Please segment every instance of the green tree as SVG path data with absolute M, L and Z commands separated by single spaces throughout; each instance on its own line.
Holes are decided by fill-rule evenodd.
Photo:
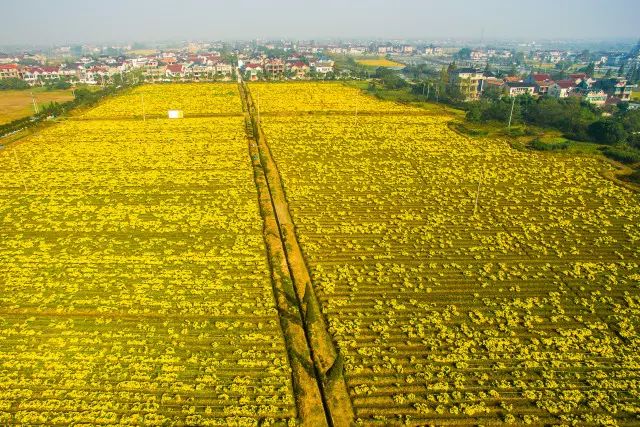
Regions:
M 588 126 L 588 134 L 594 141 L 605 144 L 612 145 L 626 141 L 627 134 L 622 124 L 619 122 L 612 119 L 602 119 L 594 122 Z
M 471 54 L 472 50 L 470 48 L 466 47 L 465 47 L 461 49 L 460 49 L 455 56 L 456 58 L 464 60 L 468 60 L 471 58 Z
M 595 73 L 595 64 L 592 62 L 590 62 L 587 67 L 586 66 L 583 70 L 583 72 L 588 75 L 586 76 L 593 77 Z
M 620 66 L 618 70 L 617 76 L 623 76 L 625 73 L 626 62 L 623 62 Z

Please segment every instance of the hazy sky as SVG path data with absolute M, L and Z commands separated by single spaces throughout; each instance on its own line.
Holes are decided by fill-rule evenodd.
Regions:
M 1 0 L 0 45 L 29 43 L 38 44 L 113 41 L 142 41 L 180 39 L 223 39 L 284 37 L 301 39 L 374 37 L 387 38 L 480 38 L 483 30 L 485 39 L 506 38 L 523 38 L 535 40 L 558 38 L 589 38 L 640 37 L 640 0 L 360 0 L 210 0 L 57 0 Z

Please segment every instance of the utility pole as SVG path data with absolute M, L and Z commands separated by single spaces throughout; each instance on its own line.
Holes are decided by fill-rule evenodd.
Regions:
M 355 124 L 357 127 L 358 123 L 358 105 L 357 100 L 356 98 L 355 113 Z
M 257 120 L 259 125 L 261 123 L 260 118 L 259 100 L 259 93 L 257 93 L 256 103 L 256 107 L 258 120 Z
M 36 101 L 32 91 L 29 93 L 31 94 L 32 102 L 35 114 L 38 114 L 39 111 L 38 110 L 37 102 Z
M 16 162 L 19 172 L 23 186 L 26 192 L 27 191 L 28 191 L 23 171 L 21 167 L 21 165 L 18 158 L 17 152 L 14 148 L 13 152 Z
M 145 111 L 144 98 L 143 94 L 141 94 L 141 103 L 142 107 L 143 121 L 146 121 L 146 115 Z
M 510 131 L 511 126 L 513 113 L 515 104 L 515 100 L 516 98 L 514 95 L 512 102 L 511 110 L 509 118 L 508 128 Z
M 478 182 L 477 191 L 475 200 L 474 211 L 474 217 L 477 213 L 478 205 L 480 192 L 481 186 L 482 181 L 484 177 L 484 170 L 483 168 L 482 173 L 480 180 Z

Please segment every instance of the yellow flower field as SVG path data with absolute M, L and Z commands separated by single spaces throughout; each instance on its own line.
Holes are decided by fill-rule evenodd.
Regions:
M 0 152 L 0 377 L 0 425 L 14 424 L 25 425 L 263 425 L 293 422 L 296 416 L 289 367 L 275 305 L 262 235 L 262 227 L 242 116 L 176 120 L 97 120 L 65 121 Z M 128 109 L 128 96 L 111 99 L 87 116 L 115 116 Z M 201 97 L 201 85 L 179 85 L 184 99 Z M 167 86 L 148 86 L 141 89 L 152 99 L 164 99 Z M 236 87 L 222 84 L 214 90 L 223 93 Z M 204 111 L 221 109 L 214 100 L 213 105 L 203 104 Z M 237 93 L 229 99 L 240 108 Z
M 453 116 L 375 99 L 352 87 L 331 83 L 251 83 L 246 119 L 236 84 L 181 84 L 141 86 L 107 100 L 78 117 L 62 120 L 0 151 L 0 425 L 296 425 L 305 416 L 356 416 L 355 425 L 637 425 L 640 414 L 640 196 L 602 177 L 601 171 L 613 167 L 595 158 L 513 150 L 505 140 L 464 138 L 447 127 Z M 186 119 L 165 120 L 167 109 L 183 109 Z M 322 396 L 299 392 L 302 377 L 307 391 L 322 387 Z M 147 120 L 142 121 L 142 96 Z
M 389 60 L 385 58 L 380 58 L 376 59 L 360 59 L 356 60 L 357 63 L 363 65 L 373 67 L 387 67 L 391 68 L 396 67 L 404 67 L 405 65 L 401 63 Z
M 160 84 L 139 86 L 116 97 L 107 100 L 83 115 L 87 118 L 143 118 L 143 113 L 148 117 L 166 117 L 168 109 L 182 110 L 186 116 L 217 114 L 229 114 L 241 112 L 241 105 L 236 85 L 232 83 L 223 83 L 175 84 Z
M 447 129 L 448 116 L 438 114 L 361 116 L 328 114 L 320 108 L 311 115 L 276 115 L 298 104 L 303 85 L 276 85 L 259 87 L 263 110 L 275 112 L 262 118 L 262 125 L 282 177 L 299 238 L 334 339 L 345 356 L 345 372 L 358 422 L 367 425 L 489 425 L 500 422 L 523 424 L 634 425 L 640 413 L 640 390 L 637 377 L 640 367 L 640 196 L 601 177 L 598 172 L 609 165 L 593 158 L 562 157 L 512 150 L 505 140 L 470 140 Z M 308 86 L 311 106 L 354 104 L 354 91 L 332 92 Z M 379 102 L 380 112 L 404 108 Z M 271 106 L 267 100 L 278 98 Z

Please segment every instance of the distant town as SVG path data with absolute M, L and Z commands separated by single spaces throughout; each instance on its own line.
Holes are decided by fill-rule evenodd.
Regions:
M 458 47 L 447 45 L 398 43 L 390 41 L 361 43 L 271 42 L 252 41 L 239 43 L 183 43 L 176 47 L 165 48 L 139 44 L 116 46 L 75 45 L 27 51 L 0 52 L 0 85 L 5 88 L 31 86 L 99 85 L 116 84 L 126 75 L 133 76 L 139 81 L 154 82 L 185 81 L 231 81 L 239 71 L 246 80 L 325 80 L 364 79 L 376 76 L 378 65 L 392 71 L 409 84 L 422 84 L 424 91 L 435 96 L 447 96 L 462 101 L 479 99 L 486 91 L 512 96 L 526 94 L 559 98 L 577 97 L 597 106 L 629 102 L 632 108 L 637 108 L 632 94 L 640 80 L 640 43 L 627 49 L 594 50 L 575 48 L 548 48 L 534 43 L 508 47 Z M 441 82 L 446 77 L 446 87 L 436 87 L 435 81 Z

